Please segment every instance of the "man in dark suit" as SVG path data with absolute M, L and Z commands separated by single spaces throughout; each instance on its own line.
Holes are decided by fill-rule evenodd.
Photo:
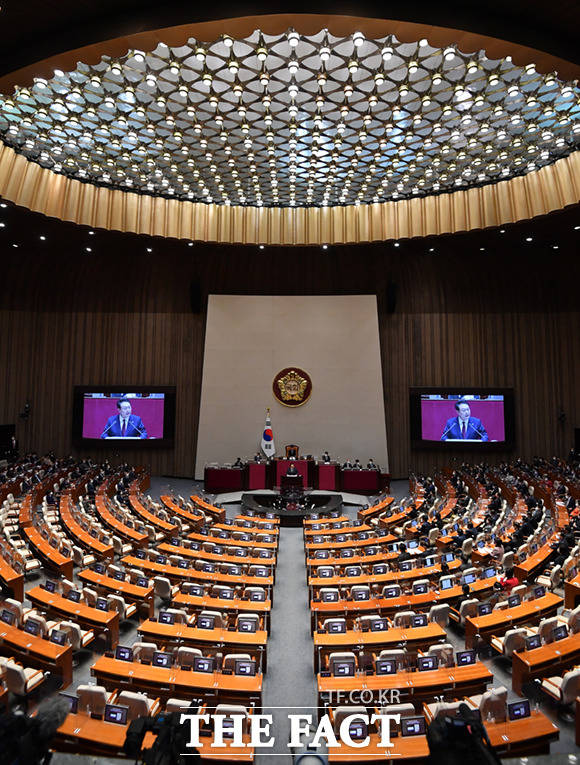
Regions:
M 290 464 L 287 469 L 286 475 L 289 476 L 298 476 L 299 472 L 294 462 L 292 461 L 291 460 Z
M 454 404 L 458 415 L 447 420 L 441 439 L 443 441 L 450 439 L 477 440 L 488 442 L 488 435 L 480 419 L 470 416 L 470 407 L 466 400 L 459 400 Z
M 321 461 L 326 464 L 330 463 L 331 461 L 328 451 L 325 451 L 322 456 Z
M 118 414 L 114 415 L 109 418 L 101 436 L 102 439 L 111 438 L 129 437 L 147 439 L 147 432 L 143 423 L 140 417 L 132 414 L 132 409 L 130 401 L 125 398 L 120 398 L 117 403 Z

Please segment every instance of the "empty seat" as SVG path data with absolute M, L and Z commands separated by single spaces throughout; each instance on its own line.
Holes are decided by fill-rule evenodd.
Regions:
M 517 628 L 508 630 L 503 637 L 493 636 L 491 642 L 492 647 L 507 658 L 511 658 L 515 651 L 523 651 L 525 648 L 525 641 L 530 632 L 525 628 Z
M 574 669 L 567 672 L 561 677 L 556 676 L 543 679 L 541 686 L 543 690 L 560 704 L 565 705 L 572 704 L 580 693 L 580 669 Z
M 416 615 L 415 611 L 409 610 L 405 610 L 407 611 L 396 612 L 393 618 L 393 626 L 399 628 L 405 628 L 411 625 L 412 618 Z
M 490 689 L 482 694 L 479 706 L 482 721 L 491 720 L 495 722 L 505 722 L 507 714 L 507 699 L 508 691 L 504 686 L 496 689 Z
M 382 588 L 382 597 L 390 597 L 388 598 L 397 597 L 401 597 L 401 587 L 397 584 L 392 585 L 387 585 Z
M 351 597 L 356 600 L 365 600 L 370 599 L 370 587 L 366 585 L 355 585 L 351 587 L 350 592 Z
M 9 660 L 4 667 L 4 683 L 8 691 L 17 696 L 25 697 L 43 682 L 44 678 L 44 673 L 40 670 L 32 668 L 26 668 L 21 665 Z
M 381 715 L 400 715 L 401 720 L 405 718 L 418 716 L 413 704 L 409 703 L 402 703 L 386 706 L 381 709 Z M 401 722 L 397 724 L 394 720 L 390 720 L 389 722 L 391 733 L 400 732 Z M 381 725 L 382 725 L 382 721 L 380 719 L 377 723 L 379 734 L 382 730 Z
M 128 708 L 127 719 L 130 721 L 140 717 L 146 717 L 155 715 L 159 710 L 160 704 L 159 699 L 151 700 L 143 693 L 124 690 L 118 694 L 114 702 Z
M 200 649 L 184 646 L 180 646 L 177 651 L 176 661 L 179 666 L 193 666 L 195 658 L 201 658 L 203 655 Z
M 428 613 L 428 622 L 434 622 L 445 628 L 448 626 L 449 620 L 449 604 L 440 604 L 431 607 Z
M 133 644 L 133 656 L 135 661 L 145 662 L 151 662 L 153 658 L 153 654 L 158 651 L 157 645 L 153 643 L 139 641 Z
M 181 624 L 188 623 L 188 615 L 186 611 L 182 609 L 168 608 L 164 611 L 174 616 L 174 623 L 179 623 Z
M 248 654 L 244 653 L 227 654 L 223 660 L 223 669 L 231 670 L 235 670 L 235 665 L 236 661 L 250 661 L 252 657 Z
M 178 587 L 173 587 L 169 579 L 162 576 L 154 576 L 154 591 L 155 595 L 163 600 L 168 601 L 172 599 L 174 595 L 178 590 Z
M 454 649 L 452 644 L 446 643 L 440 643 L 431 646 L 427 651 L 427 655 L 431 656 L 435 656 L 438 660 L 439 665 L 450 667 L 453 666 L 454 660 Z
M 219 611 L 207 610 L 202 610 L 199 614 L 198 621 L 200 617 L 208 617 L 214 619 L 214 628 L 220 629 L 226 626 L 225 622 L 225 618 L 223 614 Z
M 351 715 L 361 715 L 366 718 L 367 712 L 366 707 L 362 706 L 342 706 L 337 708 L 334 710 L 333 721 L 333 728 L 336 735 L 338 736 L 342 722 Z
M 110 610 L 118 611 L 120 619 L 130 619 L 137 611 L 137 606 L 133 604 L 128 605 L 120 595 L 113 595 L 111 594 L 107 596 L 107 602 Z
M 169 698 L 165 704 L 165 711 L 169 713 L 182 711 L 189 708 L 193 705 L 195 710 L 199 709 L 198 708 L 197 704 L 191 700 L 186 700 L 175 698 Z
M 383 660 L 393 660 L 397 662 L 397 668 L 399 669 L 403 667 L 406 661 L 406 651 L 403 649 L 383 649 L 379 654 L 376 659 Z
M 247 732 L 249 724 L 249 717 L 247 708 L 241 705 L 227 704 L 223 703 L 216 706 L 214 714 L 219 715 L 223 715 L 226 717 L 244 717 L 244 722 L 242 726 L 242 732 Z
M 80 650 L 88 645 L 93 641 L 95 636 L 93 630 L 84 630 L 80 628 L 78 624 L 70 621 L 62 621 L 57 628 L 67 633 L 67 640 L 72 647 L 74 651 Z
M 332 631 L 333 625 L 339 625 L 339 629 L 340 631 L 343 627 L 346 631 L 346 619 L 339 617 L 334 618 L 329 618 L 324 620 L 322 624 L 322 628 L 327 630 L 328 632 Z
M 542 643 L 545 644 L 553 642 L 553 629 L 559 625 L 559 621 L 557 617 L 550 617 L 540 621 L 538 629 L 538 633 L 540 636 Z

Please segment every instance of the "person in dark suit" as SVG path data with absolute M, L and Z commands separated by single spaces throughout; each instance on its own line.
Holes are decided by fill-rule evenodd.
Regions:
M 118 414 L 110 417 L 101 435 L 101 439 L 113 437 L 138 437 L 142 439 L 147 439 L 147 431 L 140 417 L 137 415 L 132 414 L 132 409 L 130 401 L 125 398 L 120 398 L 117 403 Z
M 379 468 L 374 462 L 373 458 L 371 457 L 368 462 L 367 465 L 367 469 L 372 470 L 379 470 Z
M 299 473 L 296 466 L 294 462 L 292 461 L 288 467 L 286 474 L 288 476 L 297 476 L 300 474 Z
M 480 419 L 470 416 L 470 408 L 468 402 L 464 400 L 458 400 L 455 405 L 458 416 L 448 419 L 440 440 L 457 439 L 489 441 L 488 435 Z
M 321 461 L 326 464 L 330 463 L 331 461 L 328 451 L 325 451 L 322 456 Z

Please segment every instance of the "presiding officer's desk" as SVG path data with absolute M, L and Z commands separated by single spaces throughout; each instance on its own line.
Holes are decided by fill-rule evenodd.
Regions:
M 375 613 L 381 616 L 393 616 L 397 611 L 412 610 L 422 612 L 429 610 L 433 606 L 453 602 L 462 595 L 462 588 L 459 584 L 446 590 L 432 590 L 423 594 L 403 594 L 395 598 L 372 597 L 366 600 L 343 599 L 336 601 L 324 602 L 320 600 L 310 600 L 311 618 L 311 631 L 314 631 L 318 620 L 334 617 L 356 617 Z M 492 590 L 497 580 L 495 576 L 474 582 L 469 588 L 474 597 L 481 597 Z
M 209 673 L 186 670 L 177 666 L 167 668 L 134 662 L 128 662 L 102 655 L 90 669 L 98 684 L 110 690 L 121 690 L 143 691 L 152 698 L 159 698 L 165 701 L 169 698 L 194 699 L 201 697 L 207 702 L 222 703 L 230 701 L 246 705 L 252 701 L 261 710 L 263 676 L 259 672 L 254 676 L 243 676 L 218 672 Z
M 344 694 L 352 693 L 357 695 L 363 693 L 363 698 L 372 696 L 374 703 L 380 702 L 381 691 L 399 690 L 400 703 L 413 703 L 420 713 L 422 701 L 432 702 L 434 696 L 443 696 L 446 700 L 450 700 L 484 692 L 488 684 L 493 683 L 493 674 L 481 661 L 471 665 L 448 667 L 440 667 L 434 670 L 421 672 L 405 670 L 390 674 L 383 675 L 359 673 L 354 676 L 335 676 L 325 677 L 317 675 L 319 707 L 323 707 L 327 701 L 340 692 Z
M 29 590 L 26 596 L 37 609 L 56 616 L 61 619 L 69 619 L 75 622 L 83 629 L 93 630 L 97 634 L 105 632 L 109 646 L 113 647 L 117 645 L 119 636 L 119 613 L 115 611 L 103 611 L 89 606 L 83 602 L 76 603 L 58 593 L 51 593 L 41 587 L 37 586 Z
M 160 645 L 176 648 L 181 645 L 194 648 L 206 649 L 210 647 L 218 647 L 229 653 L 238 652 L 250 652 L 260 657 L 259 665 L 264 673 L 267 668 L 267 654 L 266 650 L 267 634 L 266 630 L 257 630 L 255 633 L 221 628 L 205 629 L 182 623 L 166 624 L 148 619 L 139 625 L 138 632 L 145 642 L 154 642 Z
M 241 613 L 256 613 L 264 617 L 264 625 L 267 632 L 269 632 L 270 624 L 271 601 L 268 596 L 268 589 L 266 587 L 266 601 L 254 601 L 237 597 L 230 599 L 211 597 L 210 595 L 198 596 L 187 593 L 180 592 L 175 595 L 172 600 L 172 607 L 180 609 L 184 609 L 189 612 L 198 613 L 203 610 L 216 610 L 222 612 L 232 613 L 236 616 Z
M 100 574 L 92 569 L 88 568 L 79 572 L 78 576 L 84 583 L 96 588 L 100 592 L 120 595 L 126 600 L 136 604 L 139 608 L 144 606 L 148 611 L 149 616 L 154 615 L 154 587 L 141 587 L 126 580 L 121 581 L 105 574 Z
M 576 633 L 565 638 L 528 651 L 514 652 L 512 662 L 512 688 L 518 695 L 523 696 L 523 685 L 534 678 L 547 675 L 553 676 L 561 673 L 580 659 L 580 633 Z
M 35 636 L 15 626 L 0 622 L 0 654 L 7 657 L 13 657 L 21 661 L 26 666 L 36 667 L 62 677 L 62 688 L 68 687 L 73 679 L 73 652 L 70 644 L 61 646 L 39 636 Z
M 272 576 L 259 577 L 255 576 L 226 574 L 218 571 L 206 572 L 190 568 L 185 569 L 165 563 L 163 564 L 129 555 L 122 558 L 121 561 L 124 565 L 141 569 L 155 576 L 162 576 L 168 578 L 171 582 L 180 583 L 184 581 L 193 581 L 201 583 L 207 583 L 237 585 L 272 587 L 274 582 Z
M 505 609 L 496 609 L 487 615 L 465 618 L 465 643 L 467 648 L 476 647 L 476 635 L 479 634 L 482 640 L 489 643 L 492 637 L 502 635 L 513 627 L 529 624 L 537 624 L 544 618 L 555 615 L 558 609 L 563 603 L 562 598 L 549 591 L 543 597 L 526 601 L 519 605 Z
M 314 663 L 315 673 L 319 670 L 330 653 L 337 651 L 368 650 L 375 652 L 390 648 L 395 648 L 405 642 L 408 651 L 411 652 L 425 649 L 438 642 L 443 642 L 446 638 L 446 632 L 439 624 L 432 622 L 423 627 L 396 628 L 392 627 L 383 631 L 348 630 L 342 633 L 331 633 L 318 631 L 314 633 Z

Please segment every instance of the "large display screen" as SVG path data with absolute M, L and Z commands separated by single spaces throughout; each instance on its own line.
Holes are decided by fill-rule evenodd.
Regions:
M 175 388 L 120 386 L 102 386 L 100 387 L 75 387 L 74 399 L 73 436 L 75 442 L 117 446 L 124 445 L 139 446 L 168 445 L 174 437 L 175 399 Z
M 513 393 L 511 389 L 488 389 L 472 388 L 458 389 L 425 388 L 410 390 L 411 428 L 413 446 L 435 446 L 465 448 L 471 447 L 480 449 L 490 446 L 501 447 L 513 444 L 514 436 Z

